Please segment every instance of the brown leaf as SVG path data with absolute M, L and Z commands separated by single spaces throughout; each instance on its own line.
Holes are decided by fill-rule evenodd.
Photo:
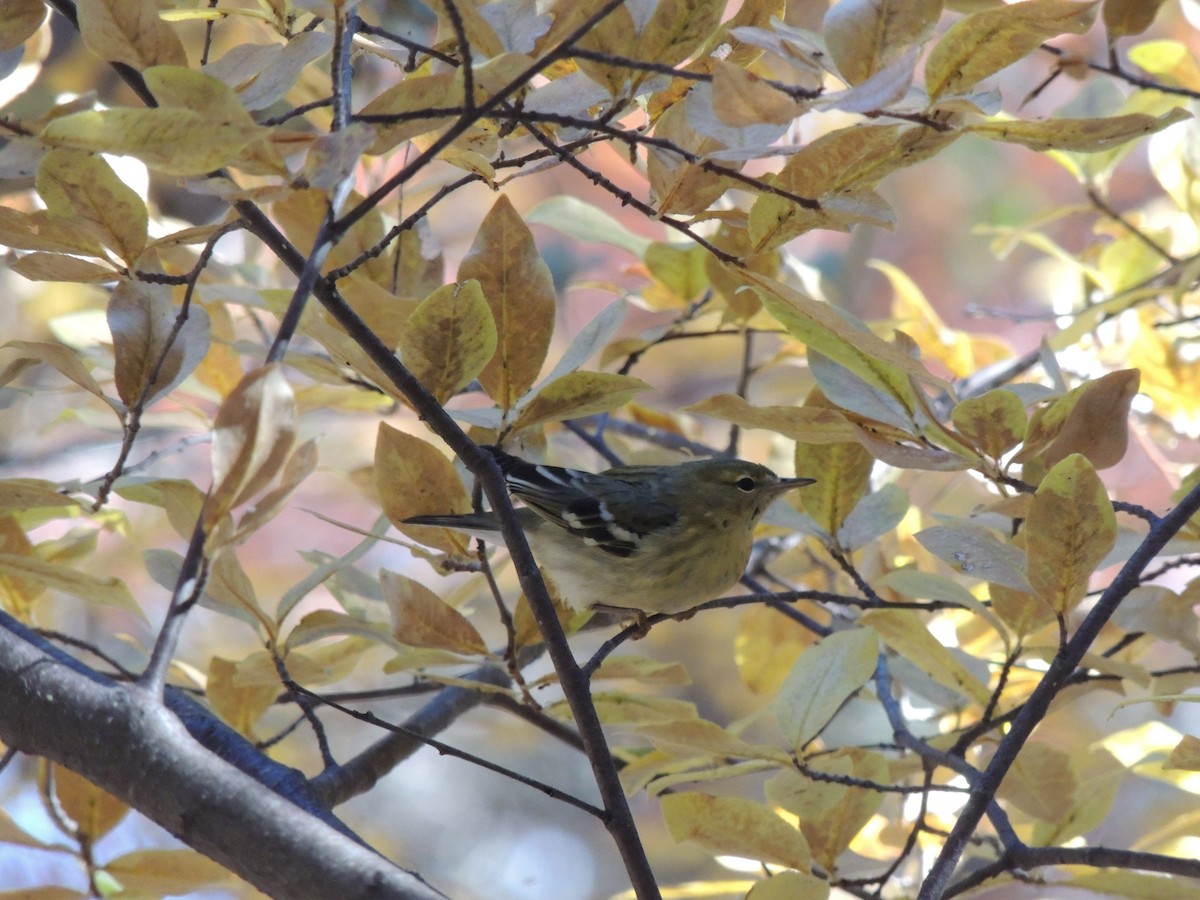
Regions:
M 497 352 L 478 377 L 490 397 L 506 412 L 526 393 L 536 380 L 547 354 L 556 314 L 555 292 L 549 269 L 538 253 L 530 231 L 505 195 L 501 195 L 482 222 L 471 248 L 458 269 L 458 281 L 477 280 L 491 309 L 497 332 Z
M 973 443 L 983 453 L 996 461 L 1024 438 L 1027 424 L 1027 416 L 1024 405 L 1014 392 L 998 387 L 977 397 L 969 398 L 958 403 L 951 412 L 951 419 L 958 432 Z
M 1104 0 L 1102 17 L 1107 30 L 1110 45 L 1118 38 L 1140 34 L 1147 30 L 1152 23 L 1164 0 Z
M 0 53 L 5 53 L 18 47 L 35 34 L 46 17 L 48 7 L 40 0 L 8 0 L 0 5 Z
M 463 615 L 421 584 L 398 574 L 384 570 L 380 574 L 380 583 L 393 618 L 392 634 L 397 640 L 412 646 L 447 650 L 467 654 L 486 654 L 487 649 L 480 634 Z
M 1110 467 L 1122 459 L 1127 449 L 1129 408 L 1140 384 L 1140 372 L 1134 368 L 1110 373 L 1076 388 L 1037 411 L 1031 419 L 1023 448 L 1015 457 L 1016 462 L 1026 463 L 1041 456 L 1049 467 L 1072 453 L 1081 453 L 1098 469 Z
M 177 332 L 173 334 L 182 311 L 172 303 L 170 287 L 122 278 L 110 297 L 107 310 L 107 320 L 112 337 L 115 360 L 114 376 L 118 393 L 126 406 L 132 406 L 145 389 L 147 404 L 169 392 L 196 368 L 207 352 L 210 338 L 208 316 L 203 308 L 194 303 L 189 306 L 187 316 Z M 149 380 L 157 374 L 155 382 Z
M 251 371 L 221 405 L 214 423 L 212 458 L 214 474 L 212 488 L 206 500 L 203 519 L 205 530 L 210 532 L 223 515 L 261 490 L 276 476 L 288 458 L 295 438 L 296 422 L 293 392 L 279 363 L 273 363 Z

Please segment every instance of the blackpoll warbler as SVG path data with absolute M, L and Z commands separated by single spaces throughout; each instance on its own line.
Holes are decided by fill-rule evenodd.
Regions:
M 677 614 L 718 596 L 739 580 L 749 559 L 754 528 L 772 501 L 785 492 L 815 482 L 810 478 L 781 478 L 760 464 L 734 459 L 701 459 L 668 466 L 619 466 L 598 474 L 526 462 L 493 447 L 486 447 L 501 467 L 512 495 L 527 504 L 516 512 L 535 557 L 572 608 L 615 607 L 651 613 Z M 496 542 L 500 527 L 491 512 L 463 515 L 423 515 L 404 520 L 406 524 L 445 526 Z

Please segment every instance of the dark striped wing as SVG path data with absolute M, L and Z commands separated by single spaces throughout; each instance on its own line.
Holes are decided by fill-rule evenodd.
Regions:
M 644 476 L 649 469 L 642 467 L 625 467 L 600 475 L 564 468 L 530 463 L 489 446 L 489 451 L 501 467 L 511 493 L 548 521 L 577 536 L 587 544 L 623 558 L 633 555 L 646 535 L 668 527 L 676 522 L 677 516 L 673 508 L 656 497 Z

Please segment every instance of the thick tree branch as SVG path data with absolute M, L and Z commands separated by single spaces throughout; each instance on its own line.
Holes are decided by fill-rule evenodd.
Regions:
M 0 737 L 6 745 L 26 753 L 41 756 L 72 769 L 136 809 L 186 843 L 230 869 L 270 896 L 319 900 L 332 897 L 413 900 L 431 900 L 445 896 L 356 841 L 348 833 L 311 814 L 200 744 L 172 709 L 163 706 L 158 695 L 135 685 L 109 681 L 67 658 L 4 613 L 0 614 Z

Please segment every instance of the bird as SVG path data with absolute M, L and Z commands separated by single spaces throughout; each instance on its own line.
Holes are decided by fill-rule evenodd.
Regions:
M 759 463 L 727 458 L 697 459 L 672 465 L 615 467 L 599 473 L 528 462 L 491 445 L 482 447 L 498 462 L 511 495 L 526 504 L 516 512 L 535 558 L 567 604 L 575 610 L 594 609 L 677 615 L 722 594 L 741 578 L 751 553 L 754 529 L 770 504 L 784 493 L 816 482 L 812 477 L 783 478 Z M 403 524 L 453 528 L 493 542 L 501 542 L 498 519 L 490 512 L 451 515 L 422 515 L 404 519 Z

